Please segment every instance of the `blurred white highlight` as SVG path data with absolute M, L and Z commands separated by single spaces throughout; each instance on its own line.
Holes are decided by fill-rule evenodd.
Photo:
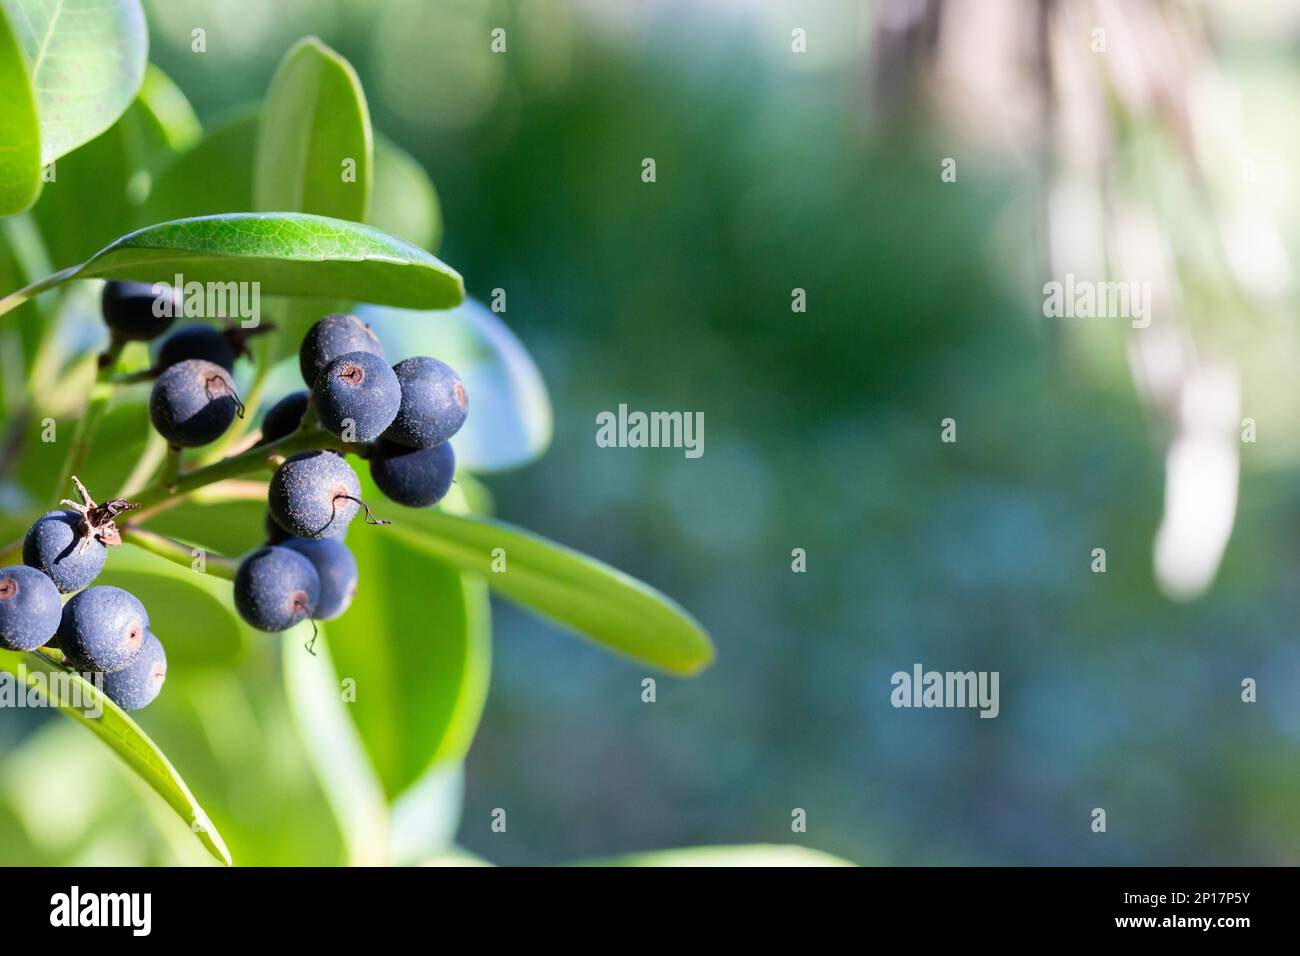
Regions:
M 1222 365 L 1198 369 L 1185 378 L 1180 391 L 1176 433 L 1166 456 L 1165 507 L 1154 545 L 1154 566 L 1158 585 L 1166 596 L 1176 600 L 1189 600 L 1205 592 L 1217 574 L 1234 522 L 1239 482 L 1239 447 L 1237 432 L 1240 409 L 1240 391 L 1235 375 Z

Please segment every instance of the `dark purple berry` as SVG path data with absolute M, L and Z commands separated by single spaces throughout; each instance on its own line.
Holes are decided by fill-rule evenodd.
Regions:
M 359 574 L 357 562 L 349 548 L 338 538 L 317 539 L 299 538 L 290 538 L 282 545 L 301 554 L 311 562 L 319 577 L 321 586 L 320 598 L 312 616 L 319 620 L 329 620 L 339 617 L 347 610 L 355 596 Z
M 175 330 L 164 339 L 158 351 L 155 368 L 163 370 L 188 359 L 200 359 L 220 366 L 228 371 L 233 370 L 237 352 L 229 336 L 210 326 L 202 324 L 189 324 Z
M 268 508 L 275 521 L 286 531 L 295 537 L 316 538 L 334 537 L 342 534 L 360 507 L 360 483 L 351 466 L 340 455 L 323 451 L 308 451 L 289 457 L 274 473 L 268 489 Z
M 393 367 L 401 387 L 401 398 L 399 411 L 383 437 L 394 442 L 416 448 L 428 448 L 443 442 L 452 437 L 462 426 L 467 416 L 468 402 L 466 389 L 459 375 L 445 363 L 431 357 L 411 357 Z
M 267 444 L 289 435 L 298 429 L 305 413 L 310 399 L 310 391 L 300 390 L 284 397 L 269 408 L 263 420 L 261 444 Z
M 123 669 L 103 675 L 103 692 L 119 707 L 125 710 L 137 710 L 148 706 L 159 695 L 167 674 L 167 660 L 162 644 L 152 632 L 147 632 L 143 649 L 133 662 Z
M 392 423 L 402 402 L 402 392 L 396 375 L 381 357 L 365 352 L 351 352 L 334 359 L 319 374 L 313 390 L 313 401 L 322 427 L 347 441 L 367 442 L 379 437 Z
M 154 384 L 150 402 L 150 415 L 155 428 L 174 446 L 185 448 L 198 447 L 212 442 L 226 431 L 242 408 L 230 373 L 219 365 L 199 359 L 190 359 L 167 368 Z
M 373 445 L 370 454 L 370 474 L 381 492 L 395 502 L 410 507 L 426 507 L 437 503 L 446 495 L 452 483 L 455 469 L 455 457 L 450 443 L 444 443 L 427 448 L 414 449 L 381 439 Z
M 355 316 L 348 314 L 332 314 L 326 316 L 312 327 L 304 338 L 299 352 L 300 370 L 305 384 L 312 389 L 320 371 L 338 356 L 351 352 L 364 352 L 383 357 L 382 345 L 373 331 Z
M 106 556 L 106 546 L 95 536 L 87 541 L 84 536 L 84 521 L 77 512 L 69 510 L 57 510 L 46 513 L 31 526 L 23 541 L 23 563 L 48 575 L 60 592 L 68 594 L 89 586 L 102 570 Z
M 148 615 L 140 601 L 127 591 L 113 586 L 95 586 L 76 594 L 64 605 L 58 633 L 60 648 L 74 667 L 79 670 L 109 673 L 125 668 L 135 660 L 143 649 L 149 628 Z
M 23 566 L 0 567 L 0 647 L 16 651 L 30 651 L 47 644 L 54 635 L 61 620 L 62 604 L 59 591 L 49 577 L 35 568 Z
M 181 299 L 178 291 L 170 286 L 159 284 L 157 293 L 153 284 L 127 281 L 110 281 L 104 287 L 101 303 L 104 320 L 115 337 L 121 340 L 147 341 L 167 330 L 180 312 Z
M 283 631 L 310 617 L 316 609 L 321 593 L 321 582 L 311 562 L 300 553 L 285 547 L 262 547 L 246 557 L 237 570 L 233 588 L 234 602 L 241 617 L 252 627 L 269 632 Z

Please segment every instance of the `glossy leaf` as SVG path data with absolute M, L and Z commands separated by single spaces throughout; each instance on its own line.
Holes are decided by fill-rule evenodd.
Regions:
M 246 632 L 232 605 L 230 583 L 212 575 L 184 567 L 131 545 L 114 549 L 96 583 L 121 587 L 135 595 L 148 609 L 152 629 L 164 639 L 169 661 L 173 665 L 227 663 L 237 657 L 243 646 Z
M 59 711 L 86 727 L 103 741 L 152 789 L 161 796 L 216 859 L 229 866 L 232 860 L 223 840 L 179 774 L 164 754 L 135 722 L 92 685 L 68 668 L 37 654 L 23 654 L 0 650 L 0 669 L 8 672 L 32 687 L 49 688 L 53 677 L 62 674 L 79 688 L 82 707 L 58 706 Z
M 698 622 L 666 595 L 608 565 L 536 535 L 499 522 L 433 510 L 400 509 L 390 505 L 392 524 L 382 532 L 400 538 L 416 549 L 480 576 L 500 595 L 525 606 L 610 649 L 641 662 L 678 675 L 695 675 L 712 661 L 714 651 L 710 639 Z M 494 549 L 504 549 L 505 572 L 492 571 Z
M 490 668 L 490 613 L 486 589 L 480 580 L 468 577 L 408 539 L 386 533 L 390 528 L 360 527 L 349 533 L 347 544 L 358 560 L 360 579 L 356 599 L 347 613 L 328 624 L 331 651 L 339 680 L 354 679 L 358 698 L 347 708 L 390 800 L 421 778 L 432 764 L 464 759 L 486 700 Z M 382 500 L 376 491 L 366 489 L 368 500 Z
M 155 65 L 149 64 L 133 108 L 141 108 L 145 114 L 140 120 L 148 124 L 147 133 L 153 141 L 164 143 L 171 153 L 176 154 L 194 147 L 203 137 L 202 126 L 188 98 L 167 74 Z M 150 168 L 154 168 L 153 155 L 145 159 Z
M 273 78 L 260 117 L 254 165 L 254 208 L 261 211 L 297 211 L 361 222 L 365 221 L 373 172 L 373 145 L 368 109 L 358 78 L 348 62 L 319 40 L 311 36 L 300 41 L 286 54 Z
M 136 100 L 111 128 L 58 162 L 56 179 L 46 185 L 34 210 L 50 256 L 56 267 L 65 267 L 84 260 L 134 226 L 142 225 L 138 203 L 150 186 L 152 173 L 172 162 L 179 151 L 188 148 L 200 135 L 197 119 L 180 90 L 158 69 L 151 66 Z
M 458 304 L 464 296 L 460 275 L 424 250 L 368 226 L 323 217 L 289 213 L 223 214 L 179 220 L 148 226 L 119 239 L 82 264 L 58 273 L 0 300 L 0 315 L 44 290 L 74 278 L 109 278 L 156 282 L 173 281 L 175 273 L 183 273 L 187 282 L 257 282 L 263 295 L 327 296 L 410 307 L 443 308 Z
M 6 9 L 0 4 L 0 85 L 5 101 L 4 107 L 0 114 L 0 216 L 17 213 L 31 205 L 39 194 L 41 173 L 39 123 L 34 92 L 30 81 L 26 59 L 14 30 L 10 25 Z
M 382 865 L 385 861 L 388 811 L 382 788 L 358 734 L 346 711 L 352 705 L 343 703 L 340 684 L 331 659 L 328 633 L 321 633 L 316 644 L 317 656 L 307 653 L 299 636 L 310 632 L 303 624 L 282 639 L 282 667 L 287 695 L 302 740 L 341 831 L 351 865 Z
M 367 104 L 360 83 L 349 62 L 312 36 L 299 41 L 283 58 L 273 79 L 260 115 L 253 168 L 254 209 L 300 212 L 359 222 L 366 220 L 373 174 L 373 144 Z M 269 360 L 295 352 L 307 330 L 322 314 L 344 307 L 340 304 L 313 300 L 275 303 L 269 317 L 281 330 L 272 343 L 275 347 Z
M 31 84 L 35 94 L 41 133 L 41 164 L 47 164 L 79 147 L 112 126 L 134 99 L 145 75 L 148 39 L 144 15 L 138 0 L 0 0 L 8 13 L 12 27 L 31 64 Z
M 454 367 L 464 379 L 470 402 L 470 414 L 454 442 L 459 465 L 472 472 L 487 472 L 519 467 L 542 455 L 552 439 L 552 407 L 543 377 L 523 344 L 497 315 L 475 300 L 470 299 L 447 313 L 423 313 L 373 306 L 361 306 L 356 313 L 374 328 L 390 355 L 432 355 Z

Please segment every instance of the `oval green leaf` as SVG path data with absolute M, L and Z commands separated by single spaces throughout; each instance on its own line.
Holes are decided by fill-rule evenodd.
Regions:
M 169 283 L 177 272 L 188 282 L 257 282 L 265 295 L 320 296 L 420 308 L 446 308 L 458 304 L 465 294 L 460 274 L 424 250 L 363 224 L 299 213 L 250 213 L 217 215 L 178 220 L 145 227 L 114 242 L 83 264 L 59 278 L 110 278 Z
M 486 699 L 490 672 L 490 610 L 486 588 L 480 579 L 466 576 L 412 541 L 386 533 L 390 528 L 363 528 L 351 533 L 347 543 L 357 559 L 361 575 L 353 606 L 339 619 L 329 622 L 330 650 L 339 680 L 354 679 L 359 692 L 347 709 L 390 801 L 408 789 L 434 764 L 462 760 L 470 747 Z M 362 493 L 368 501 L 382 498 L 369 483 Z
M 366 221 L 373 173 L 373 139 L 366 100 L 356 73 L 346 60 L 313 36 L 299 41 L 282 59 L 261 109 L 253 168 L 254 209 L 285 210 L 360 222 Z M 346 306 L 315 300 L 277 303 L 269 318 L 281 330 L 274 340 L 273 357 L 295 353 L 304 335 L 321 315 Z
M 38 113 L 24 54 L 8 18 L 5 8 L 0 5 L 0 90 L 4 91 L 5 105 L 0 114 L 0 216 L 15 214 L 31 205 L 39 193 L 41 163 Z
M 96 583 L 120 586 L 133 594 L 148 608 L 152 629 L 164 639 L 169 662 L 182 665 L 228 663 L 239 655 L 244 645 L 245 630 L 232 607 L 230 583 L 214 576 L 184 567 L 127 543 L 114 551 Z
M 91 684 L 70 669 L 36 653 L 23 654 L 0 650 L 0 668 L 31 687 L 49 688 L 54 677 L 77 688 L 68 695 L 70 703 L 79 700 L 83 707 L 59 706 L 60 711 L 95 734 L 111 749 L 152 789 L 159 794 L 215 858 L 226 865 L 232 865 L 232 860 L 224 841 L 175 768 L 157 746 L 131 718 Z
M 350 865 L 385 865 L 385 857 L 388 808 L 381 785 L 355 727 L 345 712 L 353 705 L 343 703 L 328 644 L 328 635 L 322 633 L 316 641 L 316 656 L 307 653 L 298 637 L 309 629 L 302 624 L 282 640 L 282 669 L 287 697 L 303 743 L 344 840 Z
M 198 136 L 198 121 L 183 94 L 161 70 L 151 67 L 135 101 L 111 128 L 57 163 L 57 178 L 46 185 L 34 211 L 51 258 L 58 268 L 80 262 L 120 236 L 126 228 L 143 224 L 137 204 L 149 187 L 152 173 L 172 162 L 178 152 L 189 147 Z
M 373 172 L 373 143 L 368 109 L 360 82 L 349 62 L 313 36 L 299 41 L 284 57 L 274 76 L 261 111 L 254 164 L 254 208 L 263 211 L 286 210 L 304 212 L 361 222 L 365 221 Z
M 34 90 L 40 125 L 40 162 L 47 165 L 108 129 L 133 101 L 145 75 L 148 41 L 145 17 L 137 0 L 2 0 L 14 31 L 31 64 L 31 85 Z
M 432 510 L 400 509 L 394 506 L 383 516 L 394 521 L 381 532 L 402 539 L 414 548 L 467 571 L 481 575 L 498 594 L 527 607 L 616 652 L 669 673 L 686 676 L 698 673 L 712 661 L 715 650 L 706 632 L 690 614 L 661 592 L 602 562 L 528 532 L 495 521 Z M 507 563 L 505 572 L 493 573 L 493 550 L 503 548 Z

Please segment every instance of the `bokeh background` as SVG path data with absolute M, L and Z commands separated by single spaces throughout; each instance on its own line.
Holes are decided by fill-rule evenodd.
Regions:
M 317 34 L 358 68 L 375 125 L 422 162 L 438 186 L 446 232 L 440 252 L 481 300 L 507 290 L 506 322 L 536 357 L 554 401 L 554 443 L 538 463 L 486 479 L 501 517 L 602 558 L 672 594 L 713 632 L 719 659 L 697 680 L 659 678 L 656 704 L 641 702 L 642 667 L 610 657 L 507 605 L 496 605 L 493 672 L 486 710 L 462 777 L 454 768 L 428 792 L 461 848 L 497 863 L 551 863 L 678 846 L 773 842 L 806 845 L 864 864 L 1276 864 L 1300 854 L 1300 669 L 1296 625 L 1300 604 L 1300 375 L 1293 265 L 1300 246 L 1298 2 L 1015 1 L 754 2 L 150 0 L 151 56 L 186 92 L 205 124 L 260 99 L 282 53 L 302 34 Z M 274 679 L 274 656 L 252 654 L 239 672 L 191 679 L 183 702 L 141 719 L 208 804 L 243 863 L 341 863 L 341 841 Z M 0 722 L 0 858 L 5 862 L 190 862 L 188 839 L 79 727 L 31 712 Z M 889 675 L 919 662 L 936 670 L 999 670 L 1002 714 L 891 708 Z M 1069 274 L 1153 282 L 1154 321 L 1044 319 L 1042 284 Z M 703 412 L 706 453 L 597 447 L 595 415 L 619 406 Z M 492 28 L 507 28 L 508 53 L 490 52 Z M 189 51 L 194 27 L 207 29 L 208 53 Z M 1106 808 L 1108 832 L 1091 832 L 1092 808 Z M 1242 703 L 1242 679 L 1258 681 L 1258 703 Z M 509 810 L 507 833 L 489 828 L 496 807 Z M 642 158 L 656 159 L 657 182 L 641 182 Z M 791 573 L 793 548 L 806 549 L 807 572 Z M 807 833 L 791 832 L 793 809 L 807 810 Z M 940 441 L 942 419 L 955 419 L 957 442 Z M 791 311 L 793 289 L 806 290 L 807 312 Z

